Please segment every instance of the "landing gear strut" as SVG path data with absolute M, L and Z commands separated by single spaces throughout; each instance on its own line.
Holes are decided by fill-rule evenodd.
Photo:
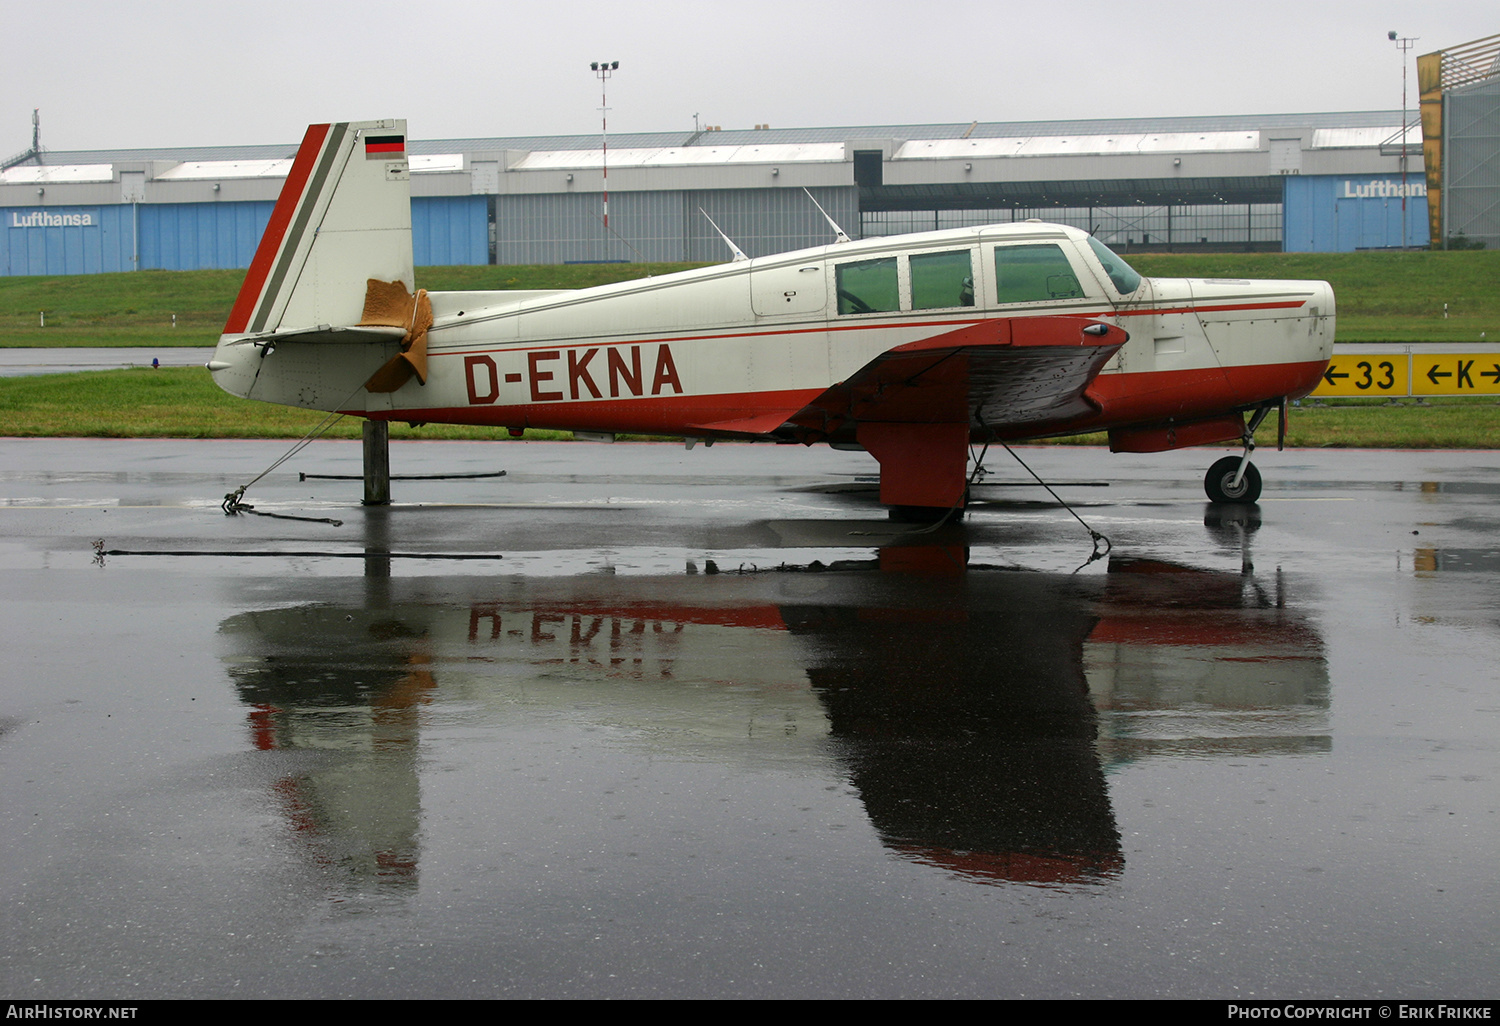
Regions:
M 1285 399 L 1276 406 L 1268 405 L 1258 408 L 1250 418 L 1243 435 L 1244 453 L 1239 457 L 1225 457 L 1212 464 L 1205 477 L 1204 484 L 1206 495 L 1212 503 L 1255 504 L 1262 491 L 1262 481 L 1258 470 L 1248 459 L 1255 447 L 1254 433 L 1273 408 L 1279 409 L 1280 425 L 1278 436 L 1278 448 L 1285 435 L 1286 412 Z

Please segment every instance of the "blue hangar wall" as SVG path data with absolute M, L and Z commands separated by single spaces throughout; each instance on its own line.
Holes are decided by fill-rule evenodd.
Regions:
M 1283 250 L 1289 252 L 1346 252 L 1364 249 L 1400 248 L 1403 244 L 1402 215 L 1402 181 L 1400 175 L 1288 176 L 1285 182 L 1283 205 Z M 1425 248 L 1430 244 L 1425 175 L 1419 170 L 1407 173 L 1405 246 Z
M 131 255 L 139 252 L 139 268 L 168 270 L 241 269 L 248 267 L 274 206 L 272 201 L 245 202 L 0 208 L 0 275 L 64 275 L 135 270 Z M 413 198 L 412 205 L 414 258 L 417 266 L 487 264 L 489 254 L 488 197 L 482 196 Z
M 275 204 L 270 201 L 80 206 L 0 207 L 0 275 L 60 275 L 135 270 L 132 255 L 138 252 L 140 269 L 242 269 L 248 267 Z M 1283 250 L 1290 252 L 1327 252 L 1400 247 L 1403 243 L 1400 176 L 1386 175 L 1320 176 L 1287 176 L 1283 196 Z M 487 264 L 490 256 L 490 196 L 415 197 L 412 201 L 414 259 L 418 266 Z M 1425 248 L 1429 239 L 1425 179 L 1420 172 L 1407 175 L 1405 245 Z

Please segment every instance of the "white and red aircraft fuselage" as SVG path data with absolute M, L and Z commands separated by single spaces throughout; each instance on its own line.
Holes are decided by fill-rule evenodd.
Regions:
M 1324 282 L 1145 278 L 1080 229 L 1031 221 L 848 242 L 583 290 L 426 293 L 415 290 L 404 121 L 311 125 L 301 146 L 209 368 L 220 386 L 238 396 L 383 420 L 542 428 L 827 444 L 868 449 L 881 465 L 881 502 L 913 511 L 947 511 L 965 502 L 970 445 L 1106 430 L 1115 451 L 1145 452 L 1248 439 L 1262 416 L 1313 390 L 1333 351 L 1333 290 Z M 1255 501 L 1260 481 L 1245 459 L 1232 456 L 1216 464 L 1205 484 L 1217 501 Z

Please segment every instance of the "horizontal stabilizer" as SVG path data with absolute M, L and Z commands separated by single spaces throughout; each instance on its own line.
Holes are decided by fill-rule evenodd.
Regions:
M 244 336 L 236 341 L 246 344 L 263 345 L 270 343 L 294 342 L 301 343 L 332 342 L 348 343 L 353 342 L 384 342 L 403 339 L 406 333 L 404 329 L 380 326 L 340 326 L 324 324 L 315 326 L 265 332 Z

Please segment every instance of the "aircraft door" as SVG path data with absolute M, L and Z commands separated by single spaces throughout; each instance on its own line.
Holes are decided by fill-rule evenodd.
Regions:
M 774 264 L 762 267 L 751 265 L 751 305 L 756 317 L 776 317 L 788 315 L 812 315 L 821 317 L 826 307 L 826 274 L 823 260 L 815 259 L 789 264 Z

